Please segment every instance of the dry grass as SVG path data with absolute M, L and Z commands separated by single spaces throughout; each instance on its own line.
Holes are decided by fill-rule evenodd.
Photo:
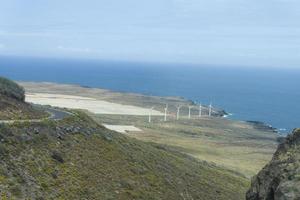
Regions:
M 250 124 L 218 118 L 211 119 L 207 118 L 189 120 L 185 119 L 177 121 L 161 122 L 161 118 L 154 118 L 154 123 L 150 124 L 146 122 L 147 118 L 143 117 L 126 117 L 111 115 L 95 115 L 91 114 L 98 122 L 105 123 L 133 125 L 143 130 L 143 132 L 129 132 L 128 135 L 137 139 L 144 141 L 168 145 L 180 150 L 180 151 L 199 159 L 209 161 L 241 173 L 248 177 L 250 177 L 257 173 L 271 158 L 276 148 L 277 144 L 276 140 L 277 136 L 272 132 L 257 130 Z

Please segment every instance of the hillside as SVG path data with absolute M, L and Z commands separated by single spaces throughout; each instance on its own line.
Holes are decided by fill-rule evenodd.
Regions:
M 23 88 L 14 82 L 2 77 L 0 77 L 0 120 L 22 119 L 35 119 L 47 116 L 47 114 L 41 111 L 34 108 L 29 104 L 24 102 L 25 98 L 25 92 Z
M 252 181 L 251 189 L 247 192 L 247 200 L 273 200 L 271 199 L 280 200 L 296 200 L 300 199 L 300 129 L 295 129 L 293 133 L 286 138 L 284 142 L 280 144 L 271 162 L 262 169 L 259 173 Z
M 89 115 L 99 123 L 110 124 L 115 124 L 132 125 L 141 129 L 143 132 L 127 132 L 126 135 L 146 142 L 151 142 L 166 145 L 186 154 L 190 155 L 198 159 L 215 163 L 218 165 L 241 173 L 250 179 L 253 176 L 264 166 L 270 161 L 277 147 L 277 134 L 271 129 L 267 129 L 257 128 L 255 124 L 230 120 L 223 118 L 208 118 L 204 117 L 200 118 L 175 120 L 170 118 L 167 122 L 162 121 L 162 116 L 152 117 L 152 123 L 148 123 L 147 117 L 133 116 L 101 115 L 89 113 Z
M 0 124 L 0 199 L 109 199 L 116 199 L 129 200 L 136 199 L 143 200 L 159 199 L 186 200 L 199 199 L 207 200 L 214 199 L 242 199 L 248 185 L 248 180 L 236 173 L 206 162 L 197 160 L 166 146 L 139 141 L 109 130 L 98 124 L 85 114 L 81 112 L 72 110 L 73 114 L 68 115 L 59 120 L 46 119 L 39 121 L 18 121 L 8 124 Z M 2 93 L 5 98 L 11 99 L 10 103 L 14 108 L 18 108 L 18 104 L 29 106 L 22 99 Z M 18 114 L 19 119 L 23 117 L 24 110 Z
M 8 197 L 18 199 L 142 199 L 223 199 L 242 199 L 247 185 L 247 180 L 231 172 L 207 163 L 198 161 L 178 152 L 171 151 L 166 147 L 137 141 L 108 130 L 98 125 L 85 115 L 80 113 L 57 122 L 47 120 L 41 123 L 2 125 L 0 131 L 1 142 L 0 147 L 0 190 Z
M 3 77 L 0 77 L 0 94 L 5 96 L 13 98 L 20 101 L 24 101 L 25 99 L 25 92 L 23 88 L 16 83 L 7 79 Z

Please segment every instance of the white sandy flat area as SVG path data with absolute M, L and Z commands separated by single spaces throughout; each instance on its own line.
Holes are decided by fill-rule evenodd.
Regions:
M 77 96 L 59 94 L 37 93 L 27 93 L 26 96 L 26 101 L 31 103 L 44 105 L 48 105 L 65 108 L 78 109 L 84 109 L 96 114 L 107 114 L 128 115 L 132 115 L 145 116 L 149 115 L 150 109 L 135 106 L 118 104 L 92 98 Z M 163 113 L 158 111 L 153 110 L 151 115 L 158 116 L 164 115 Z
M 142 130 L 134 126 L 120 125 L 115 125 L 101 124 L 106 128 L 117 132 L 124 133 L 125 133 L 129 131 L 137 132 L 141 132 Z

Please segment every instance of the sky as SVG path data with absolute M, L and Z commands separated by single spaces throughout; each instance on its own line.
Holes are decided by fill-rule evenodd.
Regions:
M 161 62 L 249 66 L 292 67 L 300 67 L 300 0 L 150 0 L 30 0 L 0 0 L 0 55 L 35 56 L 44 57 L 89 58 L 105 60 L 119 60 Z

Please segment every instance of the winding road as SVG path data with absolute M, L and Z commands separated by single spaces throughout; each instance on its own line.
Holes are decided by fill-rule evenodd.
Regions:
M 72 113 L 67 111 L 59 110 L 61 109 L 51 108 L 44 108 L 46 112 L 47 112 L 51 115 L 47 118 L 49 119 L 56 120 L 61 120 L 68 116 L 75 115 Z
M 73 113 L 69 112 L 54 108 L 50 108 L 44 107 L 37 105 L 34 106 L 41 107 L 47 112 L 51 115 L 50 116 L 46 118 L 40 119 L 22 120 L 0 120 L 0 124 L 11 124 L 15 122 L 40 122 L 46 119 L 55 120 L 61 120 L 68 116 L 73 115 L 74 115 Z

